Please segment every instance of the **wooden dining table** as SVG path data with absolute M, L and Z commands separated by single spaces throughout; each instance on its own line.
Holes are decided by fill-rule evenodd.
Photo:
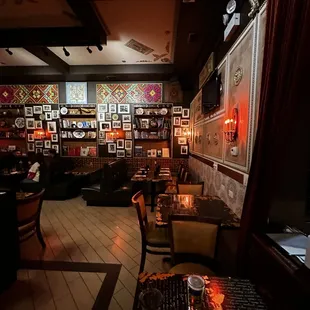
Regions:
M 221 219 L 222 227 L 236 228 L 240 227 L 240 220 L 237 216 L 219 197 L 215 196 L 203 196 L 185 195 L 165 194 L 161 194 L 157 196 L 156 219 L 156 226 L 160 227 L 164 227 L 168 225 L 168 221 L 169 215 L 177 214 L 184 215 L 192 215 L 204 217 L 209 217 Z

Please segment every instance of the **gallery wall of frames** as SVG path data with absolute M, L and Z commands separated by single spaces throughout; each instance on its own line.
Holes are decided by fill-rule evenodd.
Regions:
M 33 153 L 42 153 L 48 156 L 48 150 L 52 148 L 59 154 L 66 157 L 89 157 L 166 158 L 188 158 L 189 120 L 189 109 L 182 107 L 182 95 L 179 85 L 174 84 L 164 85 L 159 83 L 97 84 L 88 91 L 88 83 L 80 82 L 67 82 L 64 87 L 57 84 L 23 85 L 0 85 L 0 152 L 19 150 L 22 154 Z M 92 103 L 87 99 L 95 99 Z

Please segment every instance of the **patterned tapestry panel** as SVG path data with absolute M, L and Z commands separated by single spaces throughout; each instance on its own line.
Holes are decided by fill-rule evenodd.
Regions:
M 163 88 L 161 83 L 139 83 L 135 84 L 96 84 L 96 93 L 97 103 L 162 103 L 162 90 Z
M 66 82 L 66 103 L 69 104 L 87 104 L 87 82 Z
M 54 84 L 43 84 L 37 85 L 0 85 L 0 103 L 13 103 L 26 104 L 24 103 L 31 104 L 35 103 L 38 104 L 42 103 L 44 104 L 48 103 L 51 104 L 55 103 L 59 103 L 59 92 L 58 85 Z

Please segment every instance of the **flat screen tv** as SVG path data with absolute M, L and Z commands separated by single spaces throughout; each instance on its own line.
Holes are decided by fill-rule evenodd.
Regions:
M 210 112 L 215 108 L 220 106 L 220 97 L 221 79 L 221 75 L 218 74 L 218 70 L 214 70 L 207 81 L 202 88 L 202 110 L 205 114 Z

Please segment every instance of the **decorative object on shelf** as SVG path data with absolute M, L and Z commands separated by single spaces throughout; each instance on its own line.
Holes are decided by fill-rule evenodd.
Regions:
M 43 129 L 43 125 L 41 120 L 37 120 L 39 121 L 35 121 L 35 129 Z
M 124 139 L 117 139 L 117 149 L 123 149 L 124 147 Z
M 27 118 L 26 121 L 26 128 L 29 129 L 35 129 L 35 119 L 33 118 Z
M 33 115 L 33 107 L 25 107 L 25 117 L 32 117 Z
M 143 129 L 148 129 L 149 127 L 149 119 L 141 119 L 140 122 L 140 127 Z
M 189 120 L 181 120 L 181 127 L 189 127 Z
M 42 106 L 34 106 L 33 109 L 33 114 L 42 114 L 43 112 Z
M 126 131 L 131 131 L 132 130 L 131 123 L 123 123 L 123 130 Z
M 259 10 L 259 1 L 257 0 L 249 0 L 249 1 L 251 8 L 250 12 L 248 14 L 249 18 L 254 18 L 256 14 Z
M 225 120 L 224 125 L 224 136 L 227 143 L 231 143 L 235 141 L 236 141 L 238 134 L 238 109 L 236 108 L 234 108 L 232 112 L 232 118 L 229 118 Z
M 113 114 L 112 116 L 112 120 L 115 121 L 117 121 L 119 118 L 118 114 Z
M 104 113 L 108 112 L 108 105 L 106 104 L 98 104 L 97 108 L 98 106 L 98 112 L 100 113 Z
M 81 128 L 85 127 L 83 126 L 83 122 L 79 121 L 81 122 L 77 122 L 77 127 L 81 129 Z
M 48 120 L 52 120 L 52 116 L 51 112 L 46 112 L 45 115 L 45 120 L 50 121 Z
M 43 105 L 43 112 L 51 112 L 51 105 Z
M 73 133 L 74 138 L 81 139 L 85 137 L 85 132 L 82 130 L 75 130 Z
M 15 119 L 15 126 L 20 129 L 20 128 L 24 128 L 25 126 L 25 122 L 24 118 L 20 117 L 19 117 Z
M 58 142 L 58 134 L 51 134 L 51 141 L 54 142 Z
M 121 121 L 112 121 L 112 128 L 121 128 Z
M 188 146 L 186 145 L 182 145 L 181 148 L 181 155 L 188 155 Z
M 116 153 L 116 143 L 109 143 L 108 146 L 108 153 Z
M 60 110 L 60 112 L 62 115 L 66 115 L 68 113 L 68 109 L 66 107 L 62 107 Z
M 89 148 L 87 147 L 81 147 L 80 150 L 80 156 L 85 157 L 87 157 L 89 153 Z
M 238 67 L 235 72 L 234 74 L 234 78 L 233 76 L 235 86 L 238 86 L 240 83 L 242 79 L 243 75 L 243 69 L 240 67 Z
M 179 137 L 178 140 L 178 144 L 181 145 L 186 145 L 187 143 L 187 139 L 184 137 Z
M 158 126 L 157 120 L 155 118 L 151 118 L 153 119 L 150 119 L 149 124 L 150 128 L 157 128 Z
M 109 104 L 109 113 L 117 113 L 117 111 L 116 104 Z
M 226 11 L 228 14 L 232 14 L 236 9 L 237 5 L 236 0 L 230 0 L 227 5 L 226 7 Z
M 138 108 L 137 110 L 136 108 L 135 114 L 139 115 L 143 115 L 144 111 L 143 108 Z
M 125 114 L 130 113 L 130 108 L 129 104 L 118 104 L 118 113 L 121 114 Z
M 165 108 L 162 108 L 160 111 L 161 116 L 162 115 L 166 115 L 168 112 L 169 111 Z
M 55 121 L 51 121 L 53 122 L 47 122 L 47 131 L 50 133 L 57 133 L 57 126 Z
M 173 125 L 176 126 L 180 126 L 181 124 L 181 117 L 175 117 L 173 118 L 174 122 Z
M 183 107 L 182 112 L 182 118 L 189 118 L 189 109 L 188 108 L 184 109 Z
M 127 122 L 131 123 L 131 115 L 129 114 L 127 115 L 122 115 L 122 119 L 123 123 Z
M 101 122 L 100 121 L 99 126 L 100 131 L 111 131 L 111 122 Z
M 66 82 L 66 98 L 67 104 L 87 104 L 87 82 Z
M 174 128 L 174 136 L 177 137 L 182 136 L 182 133 L 181 128 Z
M 117 150 L 116 156 L 118 157 L 122 157 L 120 158 L 125 157 L 125 150 Z
M 172 109 L 172 114 L 182 114 L 182 106 L 173 106 Z

